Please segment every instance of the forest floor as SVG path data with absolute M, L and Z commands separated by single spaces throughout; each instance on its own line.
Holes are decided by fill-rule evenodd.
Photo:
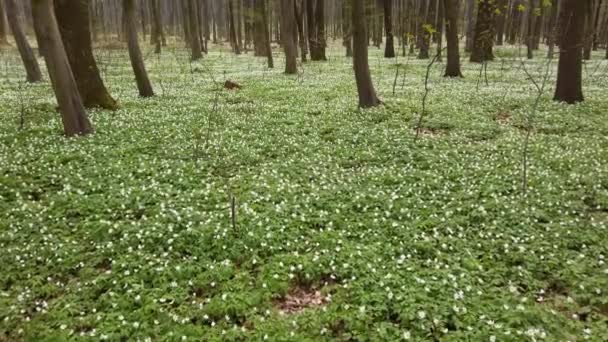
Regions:
M 265 59 L 230 54 L 227 47 L 215 47 L 203 61 L 190 64 L 186 49 L 166 49 L 160 58 L 146 52 L 146 62 L 158 97 L 139 99 L 125 50 L 97 50 L 105 83 L 122 106 L 117 112 L 89 111 L 97 133 L 87 138 L 65 139 L 49 83 L 27 85 L 16 51 L 2 51 L 0 78 L 0 340 L 65 341 L 69 336 L 111 339 L 276 340 L 447 340 L 492 341 L 608 339 L 608 64 L 599 54 L 586 63 L 584 74 L 585 104 L 570 106 L 551 102 L 557 60 L 552 63 L 550 80 L 534 115 L 532 108 L 537 93 L 513 47 L 499 49 L 497 60 L 487 65 L 487 77 L 480 78 L 480 65 L 464 62 L 464 79 L 441 78 L 444 62 L 430 68 L 428 106 L 419 141 L 414 140 L 428 62 L 413 58 L 383 59 L 381 50 L 370 48 L 370 63 L 376 87 L 385 104 L 377 109 L 358 111 L 352 66 L 340 47 L 331 48 L 329 61 L 305 63 L 298 76 L 284 76 L 281 50 L 275 50 L 275 70 L 265 68 Z M 527 194 L 522 191 L 523 142 L 527 128 L 531 126 Z M 526 69 L 540 85 L 547 59 L 524 61 Z M 227 78 L 244 86 L 232 92 L 221 87 Z

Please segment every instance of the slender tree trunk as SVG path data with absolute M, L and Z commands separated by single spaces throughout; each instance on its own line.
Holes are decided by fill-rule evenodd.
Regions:
M 496 26 L 497 30 L 496 43 L 497 46 L 502 46 L 504 42 L 505 29 L 506 23 L 506 18 L 509 11 L 508 0 L 498 0 L 498 11 L 496 19 Z
M 162 24 L 161 15 L 158 2 L 157 0 L 148 0 L 150 1 L 153 19 L 153 24 L 152 26 L 154 31 L 151 36 L 153 41 L 155 45 L 155 53 L 160 55 L 161 50 L 163 31 Z
M 352 10 L 350 5 L 351 1 L 342 1 L 342 13 L 343 35 L 343 45 L 346 50 L 346 57 L 353 57 L 352 44 L 352 35 L 351 14 Z
M 368 54 L 366 24 L 364 0 L 352 0 L 352 16 L 353 38 L 353 64 L 355 75 L 359 99 L 359 106 L 363 108 L 378 106 L 380 102 L 377 97 L 370 74 L 368 59 Z
M 59 24 L 59 28 L 68 59 L 83 103 L 85 107 L 100 107 L 106 109 L 114 110 L 118 107 L 116 102 L 108 92 L 101 78 L 92 50 L 91 34 L 89 23 L 89 0 L 54 0 L 55 13 Z
M 444 2 L 446 25 L 447 53 L 447 63 L 445 75 L 447 77 L 462 77 L 460 62 L 458 28 L 460 8 L 460 0 L 443 0 Z
M 475 8 L 476 0 L 467 0 L 466 17 L 466 35 L 465 52 L 471 52 L 473 48 L 474 43 L 475 25 Z
M 228 0 L 228 6 L 229 22 L 230 30 L 229 28 L 230 40 L 234 51 L 238 56 L 241 52 L 240 51 L 239 41 L 236 32 L 237 27 L 236 26 L 235 21 L 234 0 Z M 235 18 L 238 19 L 238 17 Z
M 17 46 L 26 71 L 26 75 L 27 81 L 31 83 L 41 81 L 42 77 L 38 62 L 33 52 L 21 25 L 19 18 L 21 17 L 19 8 L 15 2 L 15 0 L 4 0 L 8 19 L 8 22 Z
M 197 15 L 196 4 L 195 0 L 188 0 L 188 13 L 184 14 L 189 16 L 190 36 L 191 58 L 193 60 L 198 60 L 203 57 L 202 52 L 202 48 L 200 40 L 200 30 L 199 23 Z
M 46 62 L 47 68 L 60 110 L 64 128 L 65 136 L 86 135 L 93 132 L 93 128 L 89 120 L 78 91 L 62 41 L 54 11 L 52 0 L 32 0 L 32 14 L 34 19 L 40 27 L 41 39 L 44 43 L 46 48 L 44 56 Z
M 585 25 L 584 41 L 583 58 L 585 60 L 591 60 L 591 56 L 593 45 L 593 40 L 594 32 L 595 28 L 593 24 L 594 15 L 593 11 L 594 5 L 596 1 L 588 0 L 584 0 L 592 3 L 587 7 Z
M 123 0 L 123 12 L 125 16 L 128 43 L 128 47 L 131 63 L 136 79 L 140 97 L 149 97 L 154 96 L 154 94 L 144 63 L 138 41 L 137 28 L 137 24 L 135 16 L 135 4 L 134 0 Z
M 533 56 L 535 29 L 535 22 L 536 18 L 535 11 L 535 0 L 529 0 L 528 9 L 528 18 L 527 31 L 528 29 L 526 42 L 527 50 L 527 58 L 532 60 Z
M 295 12 L 298 30 L 298 38 L 300 46 L 301 58 L 302 62 L 307 62 L 308 46 L 305 36 L 304 18 L 303 13 L 304 9 L 304 5 L 302 1 L 307 1 L 305 0 L 297 0 L 295 4 Z
M 394 58 L 395 56 L 394 42 L 393 31 L 393 25 L 392 21 L 393 17 L 392 15 L 393 9 L 393 0 L 383 0 L 384 18 L 384 23 L 386 35 L 386 41 L 384 57 L 387 58 Z
M 308 7 L 307 9 L 308 15 L 309 41 L 311 57 L 311 60 L 316 61 L 325 61 L 326 59 L 325 21 L 325 15 L 324 8 L 325 0 L 307 0 Z
M 296 23 L 294 11 L 294 7 L 295 5 L 294 0 L 281 0 L 281 34 L 286 60 L 285 74 L 297 74 L 297 49 L 295 40 L 296 34 Z
M 479 0 L 479 5 L 477 19 L 475 29 L 475 34 L 473 48 L 470 60 L 472 62 L 479 62 L 481 63 L 494 60 L 493 47 L 493 43 L 495 35 L 494 18 L 496 8 L 494 0 Z
M 420 22 L 418 26 L 418 40 L 419 50 L 418 59 L 429 59 L 429 47 L 431 39 L 431 35 L 429 31 L 428 23 L 427 18 L 428 20 L 430 10 L 429 9 L 430 3 L 425 1 L 421 1 L 419 11 L 419 20 Z
M 8 45 L 8 39 L 6 17 L 3 2 L 0 0 L 0 46 Z
M 437 0 L 437 30 L 436 34 L 437 42 L 437 51 L 438 61 L 442 61 L 443 42 L 443 38 L 444 26 L 445 22 L 444 19 L 444 15 L 445 9 L 443 0 Z
M 588 1 L 572 0 L 563 0 L 563 6 L 560 17 L 560 50 L 558 70 L 557 82 L 554 100 L 571 104 L 584 101 L 582 86 L 582 47 L 584 42 L 585 26 L 585 22 L 589 5 Z
M 555 44 L 557 33 L 557 20 L 559 13 L 559 11 L 561 0 L 556 0 L 551 6 L 551 15 L 550 20 L 548 26 L 549 30 L 547 42 L 548 48 L 548 52 L 547 57 L 549 58 L 553 56 Z

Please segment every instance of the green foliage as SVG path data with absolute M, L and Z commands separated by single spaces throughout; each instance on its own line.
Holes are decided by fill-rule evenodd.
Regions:
M 464 80 L 441 78 L 444 66 L 438 63 L 431 71 L 428 115 L 418 144 L 412 143 L 427 61 L 409 60 L 407 72 L 399 74 L 395 96 L 391 95 L 395 72 L 380 50 L 370 49 L 372 75 L 385 106 L 365 111 L 358 110 L 351 64 L 337 48 L 331 48 L 329 62 L 305 64 L 301 80 L 265 68 L 265 60 L 245 55 L 237 57 L 216 45 L 204 60 L 193 65 L 203 72 L 191 74 L 186 49 L 146 60 L 152 81 L 165 88 L 159 97 L 139 99 L 125 51 L 98 52 L 106 83 L 122 105 L 117 112 L 90 111 L 97 133 L 84 139 L 63 139 L 49 83 L 24 87 L 21 95 L 15 83 L 24 77 L 15 51 L 8 52 L 10 67 L 0 71 L 0 124 L 0 338 L 12 341 L 118 340 L 297 341 L 356 340 L 360 341 L 431 340 L 467 341 L 576 340 L 606 341 L 608 293 L 606 231 L 608 224 L 608 168 L 605 75 L 585 76 L 586 103 L 570 107 L 551 101 L 550 90 L 541 100 L 531 139 L 529 195 L 520 194 L 522 131 L 535 92 L 532 84 L 524 79 L 513 48 L 499 51 L 504 60 L 488 64 L 488 86 L 477 87 L 478 64 L 463 63 Z M 276 304 L 296 287 L 319 290 L 329 301 L 293 314 L 281 315 Z M 236 80 L 244 89 L 220 92 L 216 106 L 213 78 Z M 18 131 L 20 95 L 27 100 L 25 127 Z M 545 59 L 525 61 L 532 75 L 543 68 Z M 235 195 L 237 205 L 236 228 L 231 225 L 230 200 Z M 587 70 L 605 70 L 605 61 L 588 61 Z

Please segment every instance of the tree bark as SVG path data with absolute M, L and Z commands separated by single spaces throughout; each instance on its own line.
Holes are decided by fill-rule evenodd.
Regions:
M 293 0 L 281 0 L 281 36 L 286 59 L 285 74 L 297 74 L 297 49 L 295 40 L 296 34 L 296 23 L 294 9 L 295 4 Z
M 19 21 L 20 16 L 19 9 L 14 0 L 4 0 L 5 3 L 8 20 L 9 25 L 26 71 L 26 80 L 31 83 L 41 81 L 42 77 L 38 62 L 23 30 Z
M 351 13 L 352 9 L 351 8 L 350 1 L 342 1 L 342 15 L 343 45 L 346 50 L 346 57 L 352 57 L 353 53 L 352 48 L 352 36 Z
M 370 74 L 368 58 L 367 35 L 364 0 L 352 0 L 352 16 L 353 38 L 353 64 L 359 99 L 359 107 L 365 108 L 377 106 L 380 102 L 376 94 Z
M 310 55 L 312 61 L 326 61 L 325 21 L 324 20 L 324 0 L 307 0 L 307 12 Z
M 476 0 L 467 0 L 466 17 L 466 35 L 465 52 L 471 52 L 473 48 L 474 43 L 475 25 L 475 6 Z
M 386 35 L 386 41 L 384 57 L 387 58 L 394 58 L 395 56 L 394 42 L 393 29 L 392 19 L 393 5 L 393 0 L 383 0 L 384 14 L 384 23 Z
M 304 17 L 303 13 L 304 9 L 304 2 L 307 0 L 297 0 L 295 4 L 295 14 L 297 23 L 298 31 L 298 38 L 300 46 L 301 58 L 302 62 L 307 62 L 308 46 L 305 36 Z
M 547 40 L 548 50 L 547 57 L 550 58 L 553 56 L 555 44 L 557 33 L 557 20 L 559 13 L 559 9 L 561 0 L 556 0 L 551 6 L 551 15 L 550 20 L 548 26 L 549 31 L 547 36 Z
M 447 77 L 462 77 L 460 62 L 458 28 L 460 8 L 459 9 L 460 0 L 443 0 L 444 2 L 446 25 L 447 53 L 447 63 L 445 75 Z
M 161 16 L 158 1 L 156 0 L 149 0 L 152 12 L 152 16 L 153 18 L 151 28 L 152 26 L 153 31 L 151 35 L 153 43 L 155 46 L 155 54 L 161 54 L 161 49 L 163 32 Z
M 238 55 L 241 53 L 240 50 L 240 43 L 238 39 L 236 31 L 237 27 L 235 20 L 234 0 L 228 0 L 228 4 L 229 24 L 230 28 L 229 29 L 230 41 L 232 45 L 234 53 Z M 238 17 L 235 18 L 238 19 Z
M 32 14 L 34 19 L 40 27 L 41 41 L 44 41 L 45 49 L 44 57 L 46 62 L 47 68 L 60 110 L 64 129 L 65 136 L 86 135 L 93 132 L 92 126 L 89 120 L 81 99 L 78 90 L 63 44 L 54 11 L 52 0 L 32 0 Z
M 571 104 L 584 101 L 582 86 L 582 49 L 584 41 L 585 27 L 585 22 L 589 4 L 587 1 L 574 0 L 564 0 L 560 18 L 560 49 L 558 71 L 557 82 L 554 100 Z
M 188 13 L 184 14 L 189 16 L 189 26 L 191 54 L 192 61 L 201 59 L 203 57 L 202 52 L 202 48 L 200 40 L 200 30 L 198 18 L 196 9 L 196 5 L 195 0 L 188 0 Z
M 499 0 L 498 5 L 498 11 L 496 19 L 497 34 L 496 39 L 496 46 L 502 46 L 504 42 L 505 29 L 506 23 L 506 19 L 509 7 L 508 6 L 508 0 Z
M 8 39 L 7 28 L 6 17 L 3 2 L 0 0 L 0 46 L 8 45 Z
M 533 56 L 534 43 L 535 29 L 536 29 L 535 24 L 535 20 L 537 20 L 535 13 L 535 0 L 529 0 L 528 7 L 528 18 L 526 43 L 527 49 L 527 58 L 532 60 Z
M 135 16 L 135 5 L 134 0 L 123 0 L 123 12 L 125 16 L 127 36 L 128 40 L 128 47 L 131 63 L 136 79 L 140 97 L 149 97 L 154 96 L 154 94 L 144 63 L 138 41 L 137 28 L 137 24 Z
M 476 62 L 481 63 L 494 60 L 493 47 L 493 43 L 495 35 L 494 18 L 496 7 L 494 0 L 479 0 L 478 13 L 475 28 L 475 33 L 472 53 L 470 59 L 471 62 Z
M 116 102 L 108 92 L 101 78 L 98 67 L 92 52 L 92 47 L 90 25 L 89 0 L 54 0 L 55 13 L 59 26 L 60 33 L 77 86 L 84 106 L 89 108 L 94 107 L 99 107 L 111 110 L 116 110 L 118 106 Z

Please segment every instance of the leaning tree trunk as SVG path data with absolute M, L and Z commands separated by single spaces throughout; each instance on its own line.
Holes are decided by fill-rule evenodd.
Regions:
M 89 0 L 55 0 L 54 3 L 55 12 L 59 27 L 64 47 L 82 100 L 85 107 L 100 107 L 105 109 L 116 110 L 118 106 L 116 102 L 108 92 L 102 80 L 92 51 L 91 34 L 89 23 L 90 14 L 89 11 Z
M 471 62 L 476 62 L 481 63 L 494 60 L 493 47 L 493 43 L 495 35 L 495 22 L 494 18 L 496 7 L 495 0 L 479 0 L 479 3 L 477 19 L 475 27 L 475 33 L 472 52 L 470 59 Z
M 188 13 L 183 14 L 189 16 L 189 30 L 191 53 L 191 60 L 198 60 L 203 57 L 202 52 L 202 48 L 200 38 L 200 28 L 196 8 L 197 8 L 195 0 L 188 0 Z
M 26 78 L 28 82 L 36 82 L 41 81 L 42 77 L 38 62 L 29 44 L 26 36 L 20 24 L 19 19 L 20 17 L 18 8 L 14 0 L 5 0 L 6 9 L 8 20 L 8 22 L 17 46 L 26 71 Z
M 40 27 L 41 41 L 44 41 L 45 49 L 44 57 L 46 62 L 47 68 L 60 110 L 64 128 L 64 132 L 66 136 L 84 135 L 94 132 L 92 126 L 89 120 L 78 91 L 77 85 L 75 80 L 65 51 L 55 15 L 52 0 L 32 0 L 32 14 L 34 19 Z
M 395 56 L 394 42 L 393 29 L 392 17 L 393 7 L 393 0 L 383 0 L 384 14 L 384 21 L 386 36 L 386 41 L 384 57 L 387 58 L 394 58 Z
M 460 62 L 458 30 L 460 6 L 460 0 L 444 0 L 444 10 L 446 22 L 447 57 L 447 63 L 445 75 L 447 77 L 462 77 Z
M 364 0 L 352 0 L 352 17 L 353 39 L 353 64 L 359 99 L 359 106 L 363 108 L 378 106 L 380 102 L 377 97 L 370 74 L 368 58 L 367 33 Z
M 5 12 L 3 2 L 0 0 L 0 46 L 7 45 L 8 43 L 8 39 L 6 20 Z
M 571 104 L 584 101 L 582 86 L 582 49 L 584 41 L 585 27 L 585 21 L 589 4 L 587 1 L 575 0 L 564 0 L 563 3 L 560 18 L 560 40 L 559 44 L 560 48 L 559 60 L 557 82 L 554 100 Z
M 135 15 L 135 4 L 134 0 L 123 0 L 123 11 L 125 19 L 128 43 L 128 47 L 131 63 L 136 79 L 140 97 L 149 97 L 154 96 L 154 94 L 144 63 L 138 41 L 137 28 L 137 23 Z
M 282 14 L 280 18 L 281 20 L 281 36 L 286 59 L 286 63 L 285 74 L 297 74 L 297 49 L 295 40 L 296 34 L 296 23 L 294 9 L 294 0 L 283 0 L 281 3 L 281 10 Z

